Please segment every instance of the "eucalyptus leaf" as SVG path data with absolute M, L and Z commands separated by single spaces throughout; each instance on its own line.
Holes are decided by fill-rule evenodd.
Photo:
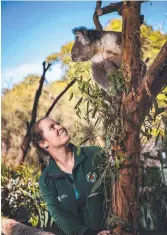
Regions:
M 81 146 L 78 146 L 77 149 L 77 155 L 78 157 L 81 153 Z
M 78 107 L 81 103 L 83 99 L 83 97 L 81 97 L 75 106 L 74 109 L 77 109 Z
M 73 92 L 71 92 L 69 99 L 69 101 L 72 100 L 73 96 Z
M 102 182 L 101 178 L 99 178 L 93 186 L 91 190 L 91 193 L 93 193 L 101 186 Z

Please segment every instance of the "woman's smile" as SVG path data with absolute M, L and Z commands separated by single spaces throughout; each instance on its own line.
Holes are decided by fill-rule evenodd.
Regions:
M 59 134 L 60 136 L 63 135 L 67 135 L 68 134 L 66 130 L 67 129 L 62 128 L 59 130 Z

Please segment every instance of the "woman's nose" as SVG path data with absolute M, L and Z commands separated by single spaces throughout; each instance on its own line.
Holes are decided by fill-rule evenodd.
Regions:
M 58 129 L 59 130 L 63 128 L 62 125 L 58 124 L 55 125 L 56 129 Z

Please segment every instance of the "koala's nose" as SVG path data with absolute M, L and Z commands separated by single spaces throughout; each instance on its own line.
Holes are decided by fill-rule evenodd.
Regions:
M 74 60 L 74 55 L 72 53 L 71 58 L 73 62 Z
M 71 57 L 72 61 L 75 61 L 75 56 L 72 52 Z

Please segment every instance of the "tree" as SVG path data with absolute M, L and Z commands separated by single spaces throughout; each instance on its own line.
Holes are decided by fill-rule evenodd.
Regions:
M 123 75 L 125 84 L 128 88 L 128 92 L 123 92 L 122 101 L 122 112 L 121 112 L 124 124 L 124 144 L 126 148 L 125 155 L 125 159 L 122 168 L 119 173 L 119 177 L 114 185 L 113 196 L 113 213 L 127 223 L 132 224 L 132 229 L 130 232 L 134 235 L 138 234 L 138 224 L 139 202 L 139 179 L 140 157 L 141 146 L 140 145 L 140 132 L 143 121 L 150 109 L 153 100 L 165 85 L 167 85 L 167 42 L 165 43 L 156 59 L 141 82 L 140 59 L 140 3 L 135 1 L 123 2 L 121 8 L 123 19 L 122 37 L 123 41 Z M 120 223 L 117 228 L 113 231 L 117 234 L 126 234 L 123 227 Z M 121 150 L 119 145 L 117 142 L 117 149 Z M 120 9 L 120 4 L 116 10 Z

